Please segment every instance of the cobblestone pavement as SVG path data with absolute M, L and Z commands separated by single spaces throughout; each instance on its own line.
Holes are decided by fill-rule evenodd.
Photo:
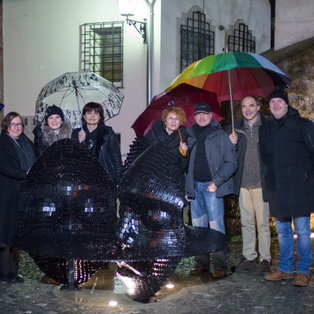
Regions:
M 193 266 L 193 259 L 189 259 L 183 259 L 176 272 L 168 281 L 175 283 L 175 288 L 168 291 L 164 286 L 149 303 L 143 304 L 134 301 L 126 296 L 119 287 L 118 279 L 114 275 L 114 263 L 110 266 L 108 270 L 102 271 L 93 276 L 92 280 L 79 290 L 60 290 L 59 286 L 51 283 L 45 277 L 39 281 L 34 274 L 34 270 L 30 273 L 25 264 L 21 263 L 21 272 L 24 276 L 25 282 L 21 284 L 11 284 L 0 282 L 0 313 L 89 313 L 173 313 L 270 313 L 314 313 L 314 272 L 313 265 L 311 270 L 312 276 L 308 288 L 294 287 L 292 281 L 278 282 L 267 282 L 263 280 L 263 276 L 258 267 L 252 272 L 230 274 L 225 280 L 213 280 L 207 275 L 200 277 L 189 275 L 189 271 Z M 231 244 L 229 251 L 230 268 L 241 259 L 241 241 L 236 241 Z M 278 262 L 278 246 L 275 239 L 272 243 L 273 267 L 275 268 Z M 117 307 L 109 307 L 108 302 L 115 299 L 118 303 Z M 99 283 L 95 289 L 95 281 Z

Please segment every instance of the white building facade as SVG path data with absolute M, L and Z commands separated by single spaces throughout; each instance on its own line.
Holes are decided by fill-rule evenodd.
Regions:
M 260 53 L 270 48 L 270 6 L 268 0 L 155 0 L 153 7 L 153 30 L 150 43 L 145 44 L 142 37 L 132 25 L 123 24 L 123 85 L 121 91 L 125 98 L 119 115 L 107 121 L 106 124 L 112 126 L 116 133 L 120 134 L 122 155 L 126 154 L 135 134 L 131 126 L 139 114 L 146 108 L 148 100 L 147 85 L 151 88 L 151 97 L 161 92 L 175 79 L 180 72 L 183 58 L 182 39 L 182 29 L 188 25 L 187 18 L 192 19 L 196 24 L 195 16 L 203 16 L 213 35 L 211 44 L 212 53 L 219 53 L 230 50 L 228 39 L 235 34 L 241 24 L 251 34 L 256 53 Z M 28 119 L 27 131 L 29 135 L 33 127 L 32 120 L 35 113 L 35 102 L 42 87 L 48 82 L 66 72 L 82 71 L 82 25 L 89 23 L 96 23 L 125 21 L 125 17 L 120 15 L 118 0 L 3 0 L 3 30 L 4 94 L 5 114 L 15 110 Z M 149 59 L 147 52 L 148 44 L 151 51 L 151 74 L 148 73 L 147 63 Z M 137 0 L 148 11 L 147 0 Z M 201 13 L 195 15 L 193 20 L 193 11 Z

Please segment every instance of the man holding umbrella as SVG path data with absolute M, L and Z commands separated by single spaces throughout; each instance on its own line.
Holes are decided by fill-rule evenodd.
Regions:
M 270 261 L 271 257 L 270 250 L 269 208 L 269 204 L 263 201 L 262 187 L 265 191 L 264 181 L 265 167 L 261 160 L 258 145 L 259 128 L 265 122 L 265 118 L 259 113 L 260 107 L 258 99 L 255 96 L 249 95 L 242 98 L 241 103 L 241 110 L 243 117 L 235 122 L 235 132 L 229 135 L 231 142 L 236 146 L 238 155 L 238 168 L 234 176 L 234 190 L 235 194 L 239 195 L 239 201 L 243 247 L 242 250 L 243 257 L 239 264 L 235 268 L 235 272 L 244 271 L 249 271 L 255 269 L 257 256 L 256 247 L 256 238 L 255 215 L 258 233 L 258 247 L 261 270 L 264 273 L 270 272 Z
M 237 167 L 237 159 L 235 149 L 228 137 L 227 133 L 223 131 L 220 125 L 216 120 L 212 120 L 212 110 L 208 103 L 202 102 L 195 105 L 194 114 L 195 123 L 187 129 L 188 137 L 187 143 L 190 151 L 190 158 L 188 170 L 186 177 L 186 199 L 191 202 L 191 213 L 193 226 L 204 227 L 209 227 L 225 234 L 224 217 L 224 209 L 223 196 L 233 193 L 232 175 L 235 171 Z M 225 278 L 227 269 L 227 256 L 226 249 L 212 254 L 214 270 L 213 278 Z M 209 256 L 198 256 L 196 259 L 197 266 L 191 271 L 191 275 L 197 275 L 210 270 L 209 260 Z
M 266 166 L 266 181 L 267 195 L 270 207 L 270 213 L 275 219 L 280 250 L 279 263 L 276 271 L 265 275 L 264 279 L 271 281 L 280 281 L 294 278 L 294 286 L 307 286 L 310 278 L 310 268 L 312 261 L 310 215 L 314 210 L 314 126 L 312 122 L 299 116 L 299 112 L 290 106 L 287 92 L 276 88 L 269 96 L 269 102 L 272 119 L 268 120 L 260 129 L 259 138 L 261 156 Z M 297 238 L 297 254 L 299 258 L 296 264 L 297 271 L 294 277 L 294 239 L 292 227 L 292 220 Z

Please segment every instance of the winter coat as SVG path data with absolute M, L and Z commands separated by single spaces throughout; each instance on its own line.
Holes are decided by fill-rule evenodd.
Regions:
M 188 157 L 183 157 L 179 150 L 180 143 L 180 139 L 179 134 L 177 130 L 173 132 L 169 135 L 166 130 L 165 124 L 160 120 L 158 120 L 153 123 L 152 128 L 145 136 L 149 140 L 150 144 L 153 144 L 159 142 L 165 143 L 167 147 L 171 152 L 174 158 L 174 162 L 181 168 L 184 173 L 187 167 L 188 161 Z M 182 126 L 179 127 L 183 142 L 187 143 L 187 137 L 186 128 Z
M 244 161 L 246 152 L 247 144 L 247 138 L 245 134 L 245 131 L 244 118 L 243 118 L 236 121 L 235 122 L 235 130 L 237 134 L 238 138 L 238 141 L 236 146 L 237 154 L 238 167 L 237 170 L 234 175 L 233 179 L 234 189 L 234 194 L 239 195 L 240 190 L 242 181 L 242 177 L 244 166 Z M 262 190 L 265 191 L 266 188 L 265 183 L 265 175 L 266 169 L 264 164 L 259 153 L 260 170 Z M 260 113 L 260 116 L 262 125 L 264 124 L 266 120 L 264 116 Z M 258 146 L 259 148 L 259 144 L 258 142 Z
M 278 218 L 285 218 L 302 216 L 306 216 L 314 211 L 314 124 L 310 121 L 300 117 L 298 111 L 288 106 L 288 112 L 284 117 L 278 120 L 273 118 L 266 122 L 260 129 L 260 148 L 261 156 L 266 166 L 266 177 L 267 199 L 269 202 L 271 216 Z
M 15 232 L 18 213 L 18 192 L 21 185 L 26 176 L 26 171 L 21 166 L 16 144 L 12 138 L 3 130 L 0 137 L 0 211 L 0 246 L 5 245 L 10 247 L 14 244 L 12 238 Z M 35 159 L 34 148 L 33 143 L 28 139 L 26 135 L 21 134 L 20 138 L 25 142 L 30 155 Z
M 70 138 L 71 138 L 72 129 L 70 123 L 66 121 L 64 121 L 60 128 L 60 130 L 58 134 L 55 133 L 53 129 L 51 129 L 48 125 L 44 123 L 40 125 L 38 125 L 34 128 L 33 133 L 35 137 L 34 140 L 36 152 L 36 157 L 40 156 L 43 152 L 55 142 L 59 140 Z
M 111 177 L 114 183 L 117 184 L 121 181 L 122 166 L 122 162 L 121 155 L 120 146 L 118 142 L 117 137 L 112 128 L 103 124 L 99 124 L 97 128 L 96 156 L 98 160 L 104 169 Z M 78 141 L 78 134 L 81 128 L 73 130 L 72 139 Z M 83 128 L 86 131 L 87 126 L 84 123 Z M 86 145 L 85 140 L 81 144 Z
M 233 193 L 233 185 L 232 174 L 237 170 L 237 158 L 235 148 L 231 142 L 226 132 L 222 130 L 221 125 L 215 120 L 211 120 L 211 127 L 205 137 L 205 151 L 209 169 L 213 177 L 212 180 L 217 187 L 216 196 L 221 197 Z M 195 156 L 197 148 L 195 130 L 198 125 L 194 124 L 187 129 L 188 139 L 188 145 L 190 152 L 190 158 L 187 176 L 186 177 L 186 193 L 189 198 L 195 198 L 194 187 L 194 166 Z

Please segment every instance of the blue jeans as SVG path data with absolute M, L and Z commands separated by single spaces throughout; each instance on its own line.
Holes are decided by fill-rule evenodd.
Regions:
M 192 225 L 198 227 L 209 227 L 212 229 L 225 233 L 224 216 L 224 207 L 223 198 L 217 198 L 215 193 L 207 192 L 207 188 L 210 182 L 200 182 L 194 181 L 195 196 L 195 200 L 191 200 L 191 211 Z M 227 270 L 227 254 L 226 249 L 218 252 L 212 253 L 212 257 L 215 270 Z M 208 255 L 204 256 L 199 256 L 195 258 L 197 265 L 202 267 L 205 269 L 209 269 L 209 263 L 210 264 Z
M 311 241 L 310 216 L 306 217 L 300 217 L 293 219 L 294 228 L 297 235 L 297 239 L 296 241 L 297 247 L 296 251 L 299 259 L 296 264 L 297 272 L 302 273 L 309 274 L 312 261 L 312 252 Z M 281 222 L 276 219 L 276 229 L 277 229 L 280 252 L 278 268 L 280 270 L 287 273 L 294 273 L 294 243 L 293 232 L 291 222 Z

